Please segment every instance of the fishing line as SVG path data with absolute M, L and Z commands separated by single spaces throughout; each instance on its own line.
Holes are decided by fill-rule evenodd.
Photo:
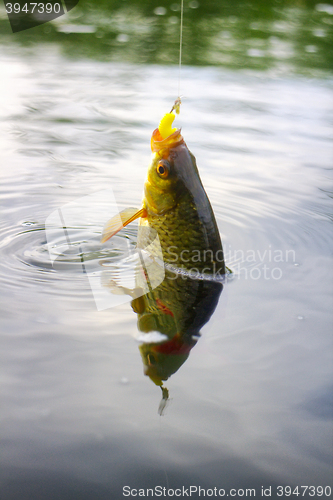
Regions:
M 179 58 L 179 68 L 178 87 L 178 97 L 180 100 L 180 91 L 181 73 L 182 53 L 183 30 L 183 18 L 184 4 L 184 0 L 181 0 L 181 8 L 180 27 L 180 39 Z

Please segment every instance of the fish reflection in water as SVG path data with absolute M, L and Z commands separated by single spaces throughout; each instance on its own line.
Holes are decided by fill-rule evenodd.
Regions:
M 185 273 L 161 267 L 161 263 L 152 261 L 149 265 L 136 273 L 136 287 L 132 290 L 116 284 L 116 279 L 109 279 L 108 271 L 105 269 L 104 286 L 109 287 L 111 293 L 124 293 L 133 297 L 131 304 L 133 310 L 138 316 L 138 329 L 141 333 L 139 339 L 141 343 L 139 347 L 144 366 L 144 372 L 162 391 L 162 398 L 158 412 L 162 414 L 169 398 L 168 389 L 163 385 L 183 364 L 189 356 L 191 350 L 196 344 L 200 336 L 200 330 L 207 323 L 214 312 L 223 289 L 223 282 L 212 279 L 203 279 L 201 275 L 196 278 L 190 276 Z M 165 279 L 154 289 L 149 282 L 156 276 L 160 276 L 162 271 Z M 148 293 L 143 293 L 148 283 Z
M 138 328 L 144 335 L 153 332 L 158 332 L 167 338 L 160 342 L 143 342 L 139 347 L 144 365 L 144 373 L 158 386 L 162 388 L 162 399 L 159 410 L 161 415 L 168 399 L 168 390 L 162 386 L 164 382 L 180 368 L 187 359 L 191 350 L 196 344 L 200 334 L 200 329 L 208 322 L 216 307 L 224 285 L 220 282 L 191 278 L 182 274 L 172 272 L 167 270 L 164 280 L 158 287 L 146 294 L 132 300 L 132 307 L 138 316 Z

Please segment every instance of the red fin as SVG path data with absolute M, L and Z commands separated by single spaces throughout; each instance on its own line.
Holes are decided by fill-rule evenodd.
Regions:
M 192 348 L 195 344 L 184 341 L 178 333 L 170 340 L 166 341 L 154 346 L 154 351 L 164 354 L 169 355 L 181 355 L 188 354 Z
M 124 227 L 136 219 L 140 217 L 146 217 L 147 213 L 144 208 L 139 209 L 130 207 L 132 208 L 127 208 L 123 210 L 118 214 L 110 219 L 106 224 L 103 230 L 102 238 L 101 239 L 101 244 L 107 241 Z
M 173 318 L 174 316 L 174 315 L 172 311 L 164 304 L 163 303 L 160 299 L 157 298 L 156 301 L 156 303 L 159 309 L 164 313 L 172 316 Z

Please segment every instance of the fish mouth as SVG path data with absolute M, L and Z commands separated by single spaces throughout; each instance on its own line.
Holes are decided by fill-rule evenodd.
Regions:
M 154 130 L 151 139 L 151 148 L 152 152 L 158 152 L 164 149 L 168 149 L 172 147 L 175 147 L 184 142 L 184 140 L 181 134 L 181 129 L 178 129 L 166 138 L 164 140 L 160 133 L 158 128 Z

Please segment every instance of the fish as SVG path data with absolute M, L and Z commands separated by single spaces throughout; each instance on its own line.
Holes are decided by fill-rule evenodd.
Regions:
M 176 101 L 170 113 L 165 114 L 158 127 L 153 131 L 151 139 L 152 160 L 149 166 L 145 183 L 142 206 L 138 208 L 130 207 L 125 209 L 108 221 L 104 228 L 101 242 L 105 242 L 134 220 L 139 218 L 137 250 L 149 250 L 149 255 L 154 257 L 152 262 L 141 260 L 141 272 L 136 275 L 136 288 L 132 290 L 117 285 L 113 279 L 109 280 L 110 291 L 115 286 L 132 297 L 131 307 L 138 317 L 138 329 L 143 335 L 144 340 L 139 348 L 143 363 L 145 373 L 163 392 L 158 414 L 162 415 L 169 399 L 169 392 L 164 384 L 184 363 L 200 337 L 200 330 L 208 321 L 215 310 L 223 287 L 222 280 L 226 272 L 221 239 L 213 210 L 200 178 L 194 155 L 190 152 L 179 129 L 171 127 L 175 116 L 172 111 L 178 114 L 180 102 Z M 160 333 L 159 341 L 151 342 L 148 334 L 155 334 Z M 159 271 L 160 262 L 162 262 L 164 280 L 157 279 L 154 286 L 153 281 L 161 275 Z
M 205 190 L 201 181 L 195 157 L 189 150 L 185 142 L 180 129 L 171 126 L 175 116 L 173 112 L 165 114 L 158 127 L 153 131 L 151 139 L 152 160 L 148 168 L 147 177 L 144 184 L 144 195 L 141 207 L 128 207 L 107 222 L 104 228 L 101 243 L 105 242 L 134 220 L 139 219 L 139 226 L 137 242 L 137 248 L 142 249 L 149 247 L 152 253 L 157 234 L 162 253 L 162 259 L 165 264 L 170 265 L 178 269 L 194 270 L 199 273 L 223 276 L 226 271 L 221 240 L 213 210 Z M 177 111 L 176 102 L 172 110 Z

